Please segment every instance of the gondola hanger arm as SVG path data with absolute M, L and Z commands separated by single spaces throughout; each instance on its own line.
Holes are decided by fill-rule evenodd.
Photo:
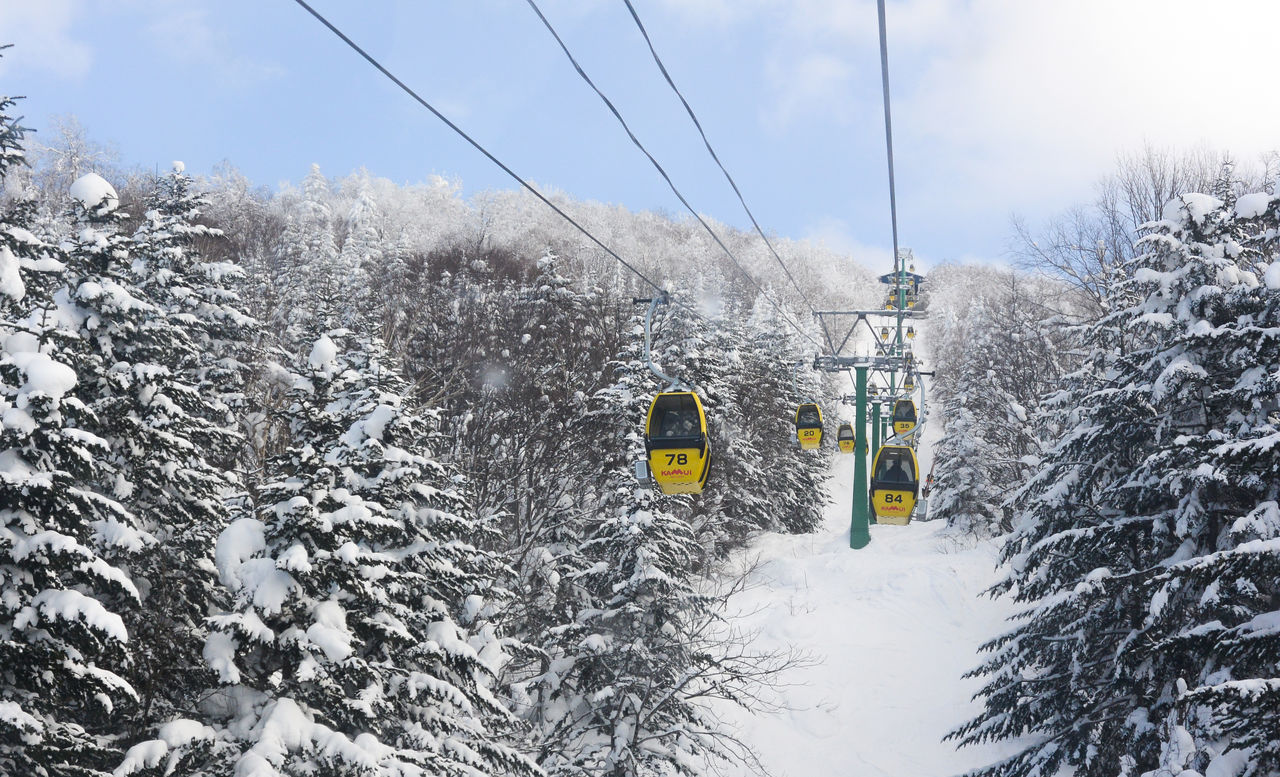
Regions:
M 692 388 L 680 380 L 664 373 L 653 360 L 651 347 L 652 335 L 652 321 L 658 305 L 669 302 L 669 295 L 666 291 L 660 295 L 650 298 L 635 298 L 633 302 L 638 303 L 649 302 L 649 308 L 645 317 L 644 330 L 645 337 L 644 352 L 645 364 L 654 375 L 668 384 L 666 391 L 679 390 L 688 391 Z

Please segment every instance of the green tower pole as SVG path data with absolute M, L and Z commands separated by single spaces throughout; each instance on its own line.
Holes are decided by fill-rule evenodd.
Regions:
M 884 427 L 882 422 L 880 402 L 878 400 L 872 403 L 871 411 L 872 415 L 871 428 L 872 426 L 872 442 L 871 453 L 873 457 L 880 448 L 884 437 Z
M 884 420 L 881 414 L 881 401 L 877 399 L 871 403 L 872 445 L 870 455 L 871 460 L 874 464 L 874 458 L 886 438 L 885 433 Z M 874 511 L 871 505 L 871 496 L 868 488 L 867 494 L 868 510 L 867 518 L 869 523 L 877 523 Z
M 850 537 L 850 548 L 861 549 L 870 543 L 867 459 L 867 366 L 856 366 L 856 402 L 855 423 L 856 435 Z

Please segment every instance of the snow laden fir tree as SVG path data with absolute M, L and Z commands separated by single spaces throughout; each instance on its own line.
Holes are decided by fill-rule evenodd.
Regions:
M 215 617 L 203 654 L 224 685 L 206 704 L 206 718 L 181 729 L 182 735 L 137 745 L 125 760 L 128 766 L 162 763 L 188 774 L 444 774 L 536 774 L 537 767 L 513 750 L 494 743 L 496 728 L 511 723 L 510 715 L 492 694 L 493 677 L 503 664 L 503 645 L 485 621 L 504 594 L 495 584 L 498 561 L 470 544 L 466 502 L 442 466 L 421 453 L 433 447 L 432 423 L 403 404 L 405 386 L 380 344 L 336 330 L 318 338 L 291 392 L 287 413 L 293 445 L 269 462 L 269 478 L 260 495 L 258 516 L 239 519 L 223 532 L 216 549 L 220 581 L 231 597 L 231 610 Z
M 985 711 L 952 735 L 967 743 L 1027 736 L 1020 754 L 981 773 L 1014 777 L 1052 774 L 1065 765 L 1081 776 L 1226 774 L 1259 777 L 1280 771 L 1280 682 L 1275 657 L 1280 654 L 1280 421 L 1276 401 L 1280 387 L 1280 198 L 1263 193 L 1235 197 L 1225 188 L 1220 197 L 1186 194 L 1166 206 L 1163 219 L 1148 224 L 1104 317 L 1088 330 L 1092 352 L 1052 402 L 1063 437 L 1015 499 L 1016 524 L 1003 554 L 1011 572 L 999 588 L 1027 603 L 1016 628 L 989 644 L 990 660 L 979 668 Z
M 125 675 L 131 652 L 125 618 L 138 609 L 141 596 L 123 563 L 155 542 L 129 510 L 113 497 L 115 474 L 109 460 L 111 445 L 90 401 L 93 391 L 72 367 L 85 357 L 83 319 L 66 285 L 69 261 L 65 253 L 35 237 L 22 220 L 33 212 L 30 203 L 19 202 L 0 217 L 0 275 L 5 281 L 0 300 L 0 486 L 0 720 L 0 766 L 10 773 L 91 773 L 114 766 L 114 741 L 121 729 L 113 713 L 138 699 Z M 100 249 L 111 245 L 110 234 L 97 226 L 110 219 L 118 201 L 115 192 L 100 177 L 79 180 L 72 192 L 81 223 L 80 242 Z M 6 115 L 0 121 L 1 175 L 8 177 L 23 157 L 15 148 L 22 131 Z M 6 112 L 12 102 L 4 98 L 0 105 Z

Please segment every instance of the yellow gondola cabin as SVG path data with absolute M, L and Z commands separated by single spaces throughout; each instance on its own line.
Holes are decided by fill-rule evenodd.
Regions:
M 821 445 L 823 434 L 823 427 L 821 410 L 816 403 L 805 403 L 798 406 L 796 413 L 795 420 L 797 440 L 801 448 L 805 450 L 811 450 L 818 449 Z
M 877 452 L 872 469 L 873 474 L 870 488 L 871 504 L 878 523 L 897 525 L 907 525 L 915 508 L 919 490 L 918 465 L 914 450 L 907 445 L 885 445 Z
M 697 395 L 692 391 L 659 393 L 654 399 L 649 410 L 646 423 L 645 444 L 650 476 L 664 494 L 700 493 L 705 485 L 709 472 L 711 457 L 705 412 Z
M 917 411 L 914 401 L 907 399 L 898 399 L 895 404 L 892 416 L 893 427 L 895 434 L 902 435 L 911 432 L 917 424 Z
M 837 439 L 839 450 L 843 453 L 853 453 L 855 449 L 856 439 L 854 431 L 851 424 L 845 423 L 838 427 Z

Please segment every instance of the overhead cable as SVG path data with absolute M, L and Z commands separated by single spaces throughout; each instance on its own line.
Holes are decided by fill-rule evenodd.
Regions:
M 772 244 L 748 206 L 741 191 L 713 148 L 700 122 L 688 101 L 676 85 L 656 50 L 652 41 L 631 0 L 623 0 L 646 42 L 654 60 L 667 83 L 680 100 L 699 133 L 708 152 L 722 172 L 736 195 L 754 227 L 790 281 L 812 312 L 816 314 L 816 310 Z
M 754 279 L 728 247 L 693 207 L 679 190 L 663 167 L 636 136 L 613 102 L 601 91 L 587 74 L 534 0 L 527 0 L 527 2 L 554 38 L 578 74 L 605 104 L 623 128 L 632 142 L 649 160 L 678 199 L 702 226 L 742 274 L 774 308 L 784 320 L 804 338 L 821 350 L 822 345 L 788 316 L 784 309 L 775 302 L 758 282 Z
M 667 83 L 680 100 L 698 131 L 710 155 L 719 167 L 736 195 L 754 227 L 777 262 L 816 318 L 816 310 L 809 297 L 800 286 L 749 208 L 741 191 L 713 148 L 700 122 L 687 99 L 676 85 L 655 47 L 631 0 L 623 0 L 644 39 L 655 62 Z M 819 318 L 828 347 L 834 356 L 835 350 L 834 342 L 824 322 Z
M 416 101 L 424 107 L 511 177 L 613 258 L 661 295 L 667 291 L 624 259 L 515 172 L 408 86 L 312 7 L 304 0 L 294 1 L 308 12 L 369 63 Z M 687 308 L 692 312 L 698 313 L 691 308 Z
M 884 113 L 888 164 L 889 196 L 890 200 L 894 267 L 896 271 L 899 267 L 898 226 L 897 221 L 892 131 L 890 101 L 890 89 L 886 26 L 885 0 L 877 0 L 879 28 L 879 40 L 881 59 Z

